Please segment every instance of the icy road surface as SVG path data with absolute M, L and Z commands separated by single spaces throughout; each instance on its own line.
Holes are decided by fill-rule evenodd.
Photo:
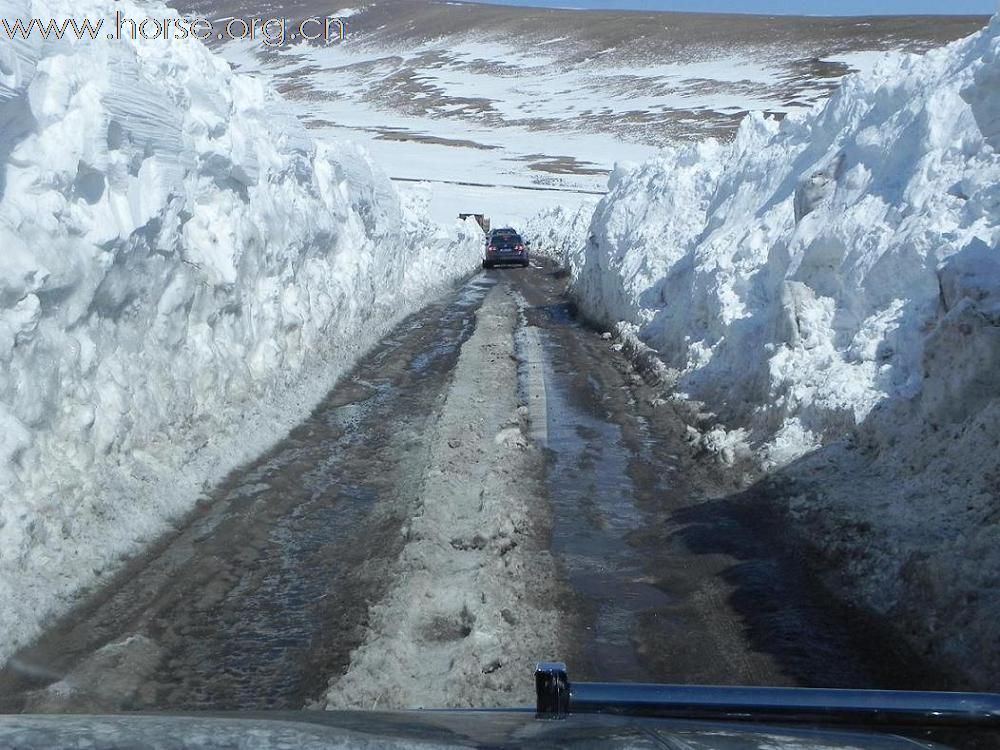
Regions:
M 447 298 L 404 321 L 333 390 L 313 415 L 264 456 L 232 474 L 172 533 L 0 671 L 0 708 L 33 712 L 321 707 L 507 706 L 531 703 L 531 662 L 537 658 L 563 658 L 579 679 L 870 687 L 941 687 L 872 622 L 826 597 L 778 518 L 768 514 L 762 496 L 735 496 L 733 472 L 690 447 L 684 415 L 655 395 L 613 343 L 577 321 L 564 295 L 564 273 L 542 266 L 480 273 Z

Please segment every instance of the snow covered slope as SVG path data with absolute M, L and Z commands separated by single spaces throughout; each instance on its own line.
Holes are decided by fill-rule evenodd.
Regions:
M 999 638 L 996 570 L 1000 570 L 997 485 L 1000 467 L 1000 23 L 998 16 L 980 33 L 923 56 L 888 55 L 870 74 L 849 77 L 824 108 L 809 114 L 792 114 L 780 124 L 759 115 L 748 117 L 729 146 L 711 142 L 669 149 L 642 166 L 619 166 L 585 236 L 580 237 L 573 285 L 586 313 L 605 322 L 624 321 L 676 371 L 679 391 L 710 405 L 722 424 L 760 453 L 766 466 L 782 466 L 826 444 L 782 474 L 805 483 L 793 506 L 815 538 L 838 562 L 845 586 L 869 604 L 906 622 L 915 643 L 995 687 Z
M 65 610 L 82 588 L 95 584 L 194 503 L 202 486 L 277 438 L 319 399 L 337 376 L 394 321 L 419 306 L 430 292 L 473 269 L 479 259 L 478 229 L 433 225 L 412 196 L 404 200 L 362 152 L 348 145 L 318 145 L 260 82 L 232 74 L 228 64 L 195 41 L 43 41 L 38 39 L 0 44 L 0 639 L 0 662 L 33 635 L 42 619 Z M 0 0 L 0 17 L 53 18 L 170 17 L 163 6 L 99 0 Z

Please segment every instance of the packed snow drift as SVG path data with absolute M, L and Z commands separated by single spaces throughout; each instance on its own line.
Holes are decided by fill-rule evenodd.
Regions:
M 38 34 L 0 45 L 0 608 L 0 663 L 35 634 L 42 620 L 65 610 L 82 590 L 97 583 L 195 503 L 202 486 L 268 445 L 307 412 L 352 361 L 393 323 L 451 280 L 471 271 L 479 261 L 478 228 L 433 225 L 415 196 L 403 199 L 364 153 L 346 144 L 316 145 L 278 98 L 258 81 L 232 74 L 228 64 L 195 41 L 42 40 Z M 1 1 L 0 14 L 5 20 L 43 18 L 172 17 L 164 6 L 97 0 L 85 3 Z
M 870 73 L 848 77 L 825 107 L 779 121 L 751 114 L 730 145 L 712 141 L 666 149 L 646 164 L 617 166 L 609 190 L 585 231 L 557 216 L 563 257 L 573 272 L 574 291 L 585 313 L 651 345 L 672 371 L 678 393 L 704 403 L 723 427 L 711 434 L 730 457 L 750 449 L 771 469 L 813 453 L 784 472 L 787 477 L 824 477 L 807 485 L 792 505 L 842 567 L 843 581 L 870 605 L 911 623 L 913 641 L 986 684 L 994 684 L 1000 652 L 998 485 L 1000 474 L 1000 26 L 1000 16 L 979 34 L 922 56 L 888 54 Z

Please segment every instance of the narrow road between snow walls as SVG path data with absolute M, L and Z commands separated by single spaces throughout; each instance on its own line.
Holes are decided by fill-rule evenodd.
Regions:
M 684 412 L 635 371 L 618 344 L 578 320 L 566 294 L 566 274 L 545 260 L 529 268 L 479 273 L 441 300 L 403 321 L 341 381 L 311 415 L 276 446 L 214 488 L 184 522 L 10 660 L 0 675 L 0 709 L 31 712 L 165 709 L 359 708 L 521 706 L 533 703 L 532 664 L 539 659 L 564 659 L 579 679 L 843 687 L 945 687 L 879 623 L 826 595 L 781 516 L 770 511 L 765 489 L 740 492 L 740 476 L 690 440 Z

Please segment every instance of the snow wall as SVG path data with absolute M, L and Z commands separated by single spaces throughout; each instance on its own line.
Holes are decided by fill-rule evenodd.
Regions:
M 98 583 L 193 505 L 205 486 L 276 441 L 322 397 L 341 373 L 393 323 L 478 265 L 481 236 L 473 227 L 442 228 L 429 220 L 423 206 L 401 196 L 365 154 L 349 145 L 315 143 L 275 96 L 256 80 L 234 74 L 223 60 L 195 41 L 43 41 L 37 33 L 28 41 L 0 42 L 0 664 L 36 633 L 40 622 L 67 609 L 82 590 Z M 159 4 L 0 0 L 0 16 L 7 20 L 132 17 L 170 18 L 176 15 Z
M 618 165 L 586 231 L 556 213 L 537 218 L 530 227 L 552 226 L 547 241 L 572 271 L 574 294 L 587 316 L 653 346 L 673 374 L 679 394 L 704 403 L 724 428 L 730 458 L 741 449 L 801 486 L 791 508 L 837 568 L 833 575 L 848 595 L 904 624 L 912 643 L 982 687 L 995 687 L 1000 657 L 1000 208 L 1000 17 L 982 32 L 924 56 L 888 55 L 871 74 L 848 77 L 824 107 L 777 122 L 754 113 L 746 118 L 733 143 L 707 142 L 668 149 L 644 165 Z

